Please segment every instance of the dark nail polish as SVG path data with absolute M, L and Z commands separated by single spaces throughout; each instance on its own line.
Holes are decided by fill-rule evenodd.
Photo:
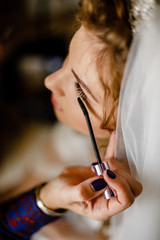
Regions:
M 93 162 L 91 165 L 91 167 L 93 167 L 97 165 L 98 163 L 97 162 Z
M 108 177 L 112 178 L 110 179 L 115 179 L 116 178 L 116 174 L 113 172 L 109 170 L 107 170 L 107 173 Z
M 91 185 L 94 190 L 97 191 L 101 190 L 107 186 L 107 183 L 103 180 L 105 179 L 102 178 L 98 179 L 93 182 L 92 183 Z

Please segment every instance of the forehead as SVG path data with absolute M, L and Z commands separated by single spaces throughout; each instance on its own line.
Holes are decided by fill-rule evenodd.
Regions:
M 96 66 L 96 53 L 95 42 L 93 42 L 93 39 L 91 33 L 89 33 L 85 27 L 81 26 L 80 28 L 75 34 L 72 39 L 70 46 L 70 54 L 71 60 L 73 59 L 74 61 L 77 60 L 82 64 L 82 71 L 86 70 L 85 67 L 86 64 L 88 66 L 86 67 L 95 68 Z
M 81 27 L 76 33 L 72 39 L 70 46 L 69 55 L 70 63 L 72 67 L 80 78 L 95 92 L 99 99 L 101 99 L 102 95 L 102 91 L 104 91 L 103 87 L 102 86 L 102 82 L 100 81 L 99 72 L 97 68 L 97 57 L 99 52 L 102 47 L 95 37 L 94 34 L 83 26 L 81 26 Z

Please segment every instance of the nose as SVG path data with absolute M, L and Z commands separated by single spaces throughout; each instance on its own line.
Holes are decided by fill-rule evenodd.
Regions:
M 64 80 L 63 73 L 62 69 L 58 70 L 57 72 L 53 73 L 45 78 L 44 85 L 45 83 L 45 87 L 49 89 L 55 95 L 61 96 L 65 96 L 64 85 Z

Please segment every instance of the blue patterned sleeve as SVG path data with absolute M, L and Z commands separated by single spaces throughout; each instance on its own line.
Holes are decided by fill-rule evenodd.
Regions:
M 39 229 L 45 225 L 58 219 L 60 217 L 51 217 L 46 215 L 37 207 L 35 193 L 35 189 L 23 194 L 0 206 L 0 240 L 3 235 L 3 239 L 17 239 L 15 240 L 22 239 L 30 239 L 31 235 L 38 231 Z

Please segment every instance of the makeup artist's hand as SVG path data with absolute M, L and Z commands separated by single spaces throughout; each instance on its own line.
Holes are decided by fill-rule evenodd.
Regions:
M 114 215 L 122 211 L 132 205 L 135 199 L 142 191 L 142 187 L 140 183 L 130 175 L 129 169 L 125 166 L 119 161 L 113 158 L 114 139 L 114 135 L 112 135 L 106 155 L 106 158 L 109 163 L 110 168 L 113 172 L 109 171 L 104 173 L 103 178 L 96 176 L 93 172 L 90 167 L 86 167 L 78 166 L 66 168 L 60 175 L 60 176 L 50 182 L 42 188 L 40 196 L 42 200 L 47 207 L 52 209 L 63 208 L 71 210 L 81 215 L 87 216 L 94 219 L 101 220 L 105 220 Z M 109 200 L 104 199 L 103 195 L 103 191 L 107 188 L 107 182 L 117 196 Z

